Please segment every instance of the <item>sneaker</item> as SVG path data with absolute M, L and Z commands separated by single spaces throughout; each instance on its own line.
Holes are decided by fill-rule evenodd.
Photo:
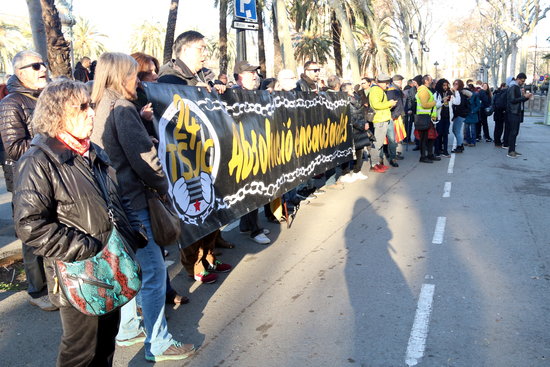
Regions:
M 214 283 L 216 281 L 218 276 L 216 274 L 212 274 L 207 271 L 204 271 L 200 273 L 194 275 L 194 279 L 203 283 L 208 284 Z
M 270 240 L 264 233 L 261 233 L 252 238 L 252 240 L 257 243 L 259 244 L 266 245 L 272 242 Z
M 267 235 L 270 234 L 270 230 L 266 228 L 262 228 L 262 230 L 263 234 Z
M 522 156 L 522 154 L 516 151 L 515 154 L 518 156 Z
M 434 162 L 430 159 L 426 157 L 423 157 L 419 159 L 419 162 L 426 163 L 432 163 Z
M 501 148 L 505 149 L 509 149 L 509 147 L 504 145 L 502 145 Z
M 358 180 L 364 180 L 368 179 L 368 176 L 363 174 L 362 172 L 356 172 L 355 174 L 354 172 L 354 177 Z
M 146 360 L 153 362 L 157 362 L 173 360 L 180 360 L 185 359 L 193 354 L 195 350 L 194 344 L 183 344 L 177 341 L 173 341 L 172 345 L 160 355 L 151 355 L 153 356 L 145 355 Z
M 229 272 L 232 268 L 232 266 L 228 264 L 223 263 L 220 261 L 216 260 L 214 264 L 209 264 L 208 271 L 214 272 L 221 273 Z
M 492 142 L 494 141 L 490 138 L 486 138 L 485 141 L 488 142 Z
M 321 189 L 318 189 L 313 193 L 318 196 L 318 195 L 322 195 L 326 193 L 326 191 Z
M 385 173 L 387 171 L 383 169 L 382 169 L 376 165 L 374 167 L 373 165 L 370 169 L 371 172 L 381 173 Z
M 514 159 L 518 157 L 517 153 L 515 152 L 510 152 L 506 155 L 510 158 L 514 158 Z
M 340 179 L 340 181 L 346 183 L 352 183 L 356 181 L 357 179 L 353 173 L 352 173 L 344 175 Z
M 36 306 L 45 311 L 54 311 L 58 310 L 58 307 L 51 303 L 51 302 L 48 295 L 45 295 L 38 298 L 30 298 L 29 301 L 30 304 Z
M 388 168 L 390 167 L 383 164 L 384 163 L 379 163 L 378 166 L 383 169 L 386 170 L 390 169 Z
M 448 151 L 446 151 L 442 153 L 442 156 L 446 158 L 450 158 L 451 156 Z
M 396 160 L 392 160 L 392 162 L 391 160 L 389 164 L 391 165 L 391 166 L 396 168 L 400 166 L 399 165 Z
M 122 347 L 127 347 L 132 346 L 139 343 L 144 343 L 145 339 L 146 341 L 146 336 L 145 331 L 141 331 L 138 335 L 132 338 L 121 340 L 117 339 L 116 341 L 116 345 Z
M 476 142 L 481 142 L 481 138 L 476 138 Z

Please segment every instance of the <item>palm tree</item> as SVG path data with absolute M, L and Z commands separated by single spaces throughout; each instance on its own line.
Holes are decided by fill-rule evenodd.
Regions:
M 265 52 L 264 29 L 264 24 L 263 11 L 265 4 L 265 0 L 257 0 L 256 5 L 256 9 L 259 28 L 258 29 L 258 53 L 260 69 L 260 74 L 267 78 L 266 54 Z
M 54 77 L 61 76 L 71 77 L 72 73 L 70 59 L 70 43 L 65 39 L 62 31 L 62 27 L 59 15 L 54 0 L 41 0 L 42 12 L 46 34 L 48 50 L 48 59 L 51 72 Z
M 28 48 L 29 44 L 30 32 L 24 29 L 22 25 L 7 22 L 7 21 L 0 19 L 0 72 L 7 73 L 9 69 L 11 72 L 11 62 L 16 53 L 24 49 Z
M 224 72 L 220 69 L 220 73 L 226 73 L 228 69 L 231 70 L 234 65 L 236 58 L 236 40 L 234 34 L 230 34 L 226 42 L 226 49 L 225 54 L 227 66 Z M 208 38 L 206 44 L 207 42 L 208 58 L 211 60 L 218 60 L 222 57 L 222 53 L 219 40 L 212 38 Z
M 159 22 L 153 23 L 147 21 L 136 27 L 133 33 L 130 48 L 132 52 L 143 52 L 153 56 L 160 60 L 163 55 L 163 41 L 166 30 Z
M 172 56 L 172 49 L 175 36 L 175 29 L 177 21 L 177 17 L 179 2 L 179 0 L 171 0 L 170 9 L 167 23 L 165 40 L 164 45 L 163 64 L 164 64 L 171 60 Z
M 32 32 L 33 41 L 35 50 L 41 55 L 44 61 L 48 61 L 48 50 L 47 45 L 45 28 L 42 16 L 42 11 L 41 0 L 27 0 L 27 5 L 29 12 L 29 17 L 30 25 Z
M 313 33 L 308 31 L 296 34 L 294 37 L 294 53 L 296 60 L 301 62 L 302 64 L 306 61 L 313 60 L 319 63 L 326 63 L 331 54 L 331 50 L 332 42 L 331 38 L 326 35 Z
M 219 49 L 219 64 L 220 74 L 226 74 L 227 72 L 229 62 L 227 49 L 228 45 L 227 19 L 229 14 L 228 9 L 229 3 L 233 4 L 233 0 L 216 0 L 214 5 L 219 7 Z
M 361 64 L 361 72 L 364 74 L 376 75 L 379 71 L 391 72 L 396 70 L 399 65 L 399 60 L 401 56 L 398 45 L 398 40 L 390 33 L 388 21 L 384 20 L 371 24 L 375 27 L 373 32 L 369 27 L 362 25 L 357 25 L 355 34 L 359 45 L 359 49 Z
M 277 34 L 280 41 L 281 51 L 281 55 L 283 62 L 283 67 L 292 70 L 294 73 L 296 70 L 296 64 L 292 47 L 292 41 L 290 33 L 290 27 L 288 19 L 288 14 L 284 0 L 273 0 L 274 4 L 274 21 L 273 26 L 277 28 Z
M 89 57 L 93 60 L 98 58 L 101 54 L 105 52 L 106 48 L 101 40 L 107 37 L 106 35 L 98 32 L 88 19 L 78 18 L 75 25 L 73 27 L 73 52 L 76 59 L 78 60 L 85 56 Z

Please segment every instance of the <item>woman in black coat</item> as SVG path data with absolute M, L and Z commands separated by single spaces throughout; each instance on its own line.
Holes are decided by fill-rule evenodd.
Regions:
M 87 259 L 97 254 L 103 247 L 110 235 L 112 223 L 109 218 L 106 200 L 98 183 L 101 179 L 108 191 L 112 203 L 114 220 L 122 235 L 134 246 L 143 246 L 146 242 L 145 232 L 137 218 L 130 210 L 128 203 L 119 196 L 114 172 L 105 153 L 89 141 L 93 126 L 93 111 L 90 106 L 90 98 L 83 83 L 62 79 L 49 84 L 40 95 L 32 120 L 33 128 L 36 134 L 29 149 L 18 161 L 13 202 L 15 226 L 18 237 L 29 246 L 34 247 L 37 255 L 43 256 L 50 298 L 60 309 L 63 332 L 56 366 L 108 366 L 112 364 L 119 319 L 119 310 L 98 317 L 84 315 L 71 306 L 55 284 L 53 264 L 55 260 L 70 262 Z

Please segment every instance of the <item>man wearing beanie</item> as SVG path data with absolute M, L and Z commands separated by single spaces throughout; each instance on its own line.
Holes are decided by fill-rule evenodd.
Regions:
M 384 73 L 380 73 L 377 78 L 375 83 L 371 88 L 369 94 L 369 105 L 375 112 L 373 123 L 375 131 L 376 149 L 375 149 L 378 153 L 380 163 L 376 166 L 385 170 L 387 166 L 384 166 L 384 155 L 383 148 L 391 118 L 391 108 L 395 106 L 397 102 L 396 100 L 388 100 L 385 91 L 391 81 L 391 77 Z M 373 156 L 370 160 L 374 160 Z

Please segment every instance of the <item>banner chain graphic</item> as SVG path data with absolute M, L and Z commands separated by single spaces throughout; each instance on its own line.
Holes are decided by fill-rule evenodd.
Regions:
M 287 108 L 303 108 L 308 109 L 322 105 L 331 110 L 341 107 L 345 107 L 349 102 L 346 100 L 339 100 L 332 102 L 327 99 L 318 97 L 313 100 L 308 100 L 300 99 L 292 100 L 279 96 L 273 96 L 273 102 L 265 106 L 260 103 L 241 102 L 230 105 L 224 102 L 217 100 L 207 99 L 201 100 L 196 102 L 198 106 L 210 111 L 225 110 L 234 117 L 236 117 L 246 113 L 254 113 L 263 116 L 272 116 L 276 108 L 283 106 Z
M 306 167 L 301 167 L 292 172 L 283 175 L 274 183 L 267 186 L 262 182 L 256 181 L 247 184 L 241 188 L 233 195 L 227 196 L 223 198 L 227 208 L 229 208 L 236 203 L 245 199 L 246 195 L 260 195 L 272 197 L 279 188 L 286 182 L 292 182 L 299 177 L 309 176 L 314 172 L 315 167 L 323 163 L 331 162 L 336 158 L 345 157 L 353 153 L 353 149 L 351 147 L 343 151 L 336 151 L 330 155 L 319 155 Z

